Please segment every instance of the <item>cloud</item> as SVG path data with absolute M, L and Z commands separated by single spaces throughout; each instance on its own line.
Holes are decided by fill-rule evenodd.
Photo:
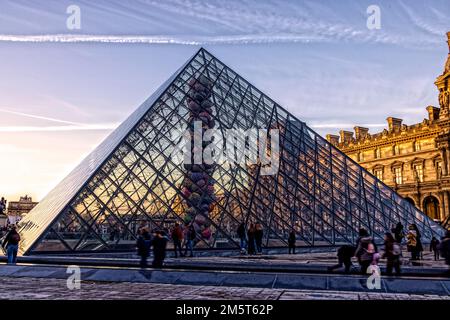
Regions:
M 323 42 L 332 42 L 344 40 L 352 40 L 358 42 L 369 42 L 391 44 L 399 44 L 403 42 L 413 45 L 421 45 L 422 43 L 412 40 L 403 39 L 393 36 L 367 34 L 363 32 L 353 31 L 340 34 L 316 34 L 312 33 L 308 34 L 284 33 L 272 34 L 255 34 L 208 36 L 188 36 L 184 35 L 176 36 L 169 36 L 157 35 L 153 36 L 131 35 L 98 35 L 76 34 L 54 34 L 32 35 L 14 35 L 0 34 L 0 42 L 45 43 L 99 43 L 122 44 L 145 44 L 149 45 L 160 44 L 167 44 L 190 45 L 194 46 L 201 45 L 242 44 L 259 44 L 282 43 L 300 43 Z M 433 39 L 428 39 L 427 44 L 437 43 L 439 42 Z
M 44 120 L 61 123 L 67 124 L 78 125 L 82 125 L 82 124 L 70 121 L 63 120 L 54 118 L 36 115 L 25 113 L 7 110 L 5 109 L 0 109 L 0 112 L 16 115 L 27 117 L 35 119 Z
M 25 113 L 13 111 L 2 109 L 0 109 L 0 112 L 36 119 L 50 121 L 64 124 L 66 125 L 52 126 L 0 126 L 0 132 L 44 132 L 67 131 L 77 131 L 100 130 L 111 130 L 117 128 L 119 124 L 117 123 L 93 123 L 93 124 L 73 122 L 55 118 Z
M 434 1 L 432 6 L 428 4 L 378 1 L 382 9 L 382 30 L 367 30 L 366 23 L 367 15 L 364 4 L 347 1 L 328 1 L 321 3 L 314 1 L 271 1 L 248 0 L 244 2 L 236 0 L 222 1 L 172 0 L 159 1 L 147 0 L 135 1 L 126 5 L 117 0 L 92 2 L 83 5 L 83 34 L 66 33 L 61 24 L 61 5 L 48 4 L 44 7 L 28 2 L 9 8 L 7 17 L 22 16 L 23 23 L 13 20 L 15 28 L 2 28 L 2 30 L 13 30 L 0 35 L 0 42 L 47 42 L 68 43 L 87 42 L 123 44 L 180 44 L 185 45 L 314 42 L 362 42 L 420 46 L 436 44 L 442 41 L 442 32 L 448 25 L 448 0 Z M 33 29 L 29 25 L 29 20 L 33 21 Z M 27 17 L 23 11 L 30 11 Z
M 365 124 L 345 123 L 318 123 L 316 124 L 310 124 L 309 126 L 313 128 L 323 129 L 326 128 L 352 128 L 355 126 L 360 126 L 370 128 L 375 128 L 384 127 L 387 125 L 385 124 L 376 124 L 378 123 L 370 124 Z
M 99 123 L 97 124 L 71 125 L 61 126 L 0 126 L 0 132 L 47 132 L 68 131 L 82 131 L 105 130 L 111 130 L 117 128 L 118 124 L 116 123 Z

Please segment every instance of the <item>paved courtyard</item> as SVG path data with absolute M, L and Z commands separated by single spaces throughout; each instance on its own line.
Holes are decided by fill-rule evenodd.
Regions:
M 445 299 L 450 301 L 450 296 L 401 294 L 377 293 L 347 292 L 311 290 L 293 290 L 232 287 L 220 287 L 139 283 L 119 282 L 121 283 L 82 281 L 79 289 L 68 290 L 66 280 L 60 279 L 38 278 L 9 278 L 1 277 L 0 282 L 0 299 L 53 299 L 74 300 L 131 299 L 135 300 L 140 299 L 175 300 L 183 299 L 196 300 L 221 299 L 270 300 L 308 300 L 312 299 L 343 300 L 411 300 L 415 299 L 426 300 Z

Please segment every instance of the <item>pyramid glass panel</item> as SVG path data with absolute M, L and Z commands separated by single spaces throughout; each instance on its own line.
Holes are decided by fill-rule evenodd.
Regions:
M 378 242 L 398 222 L 417 225 L 425 242 L 433 236 L 441 236 L 443 229 L 308 127 L 204 49 L 200 49 L 124 122 L 34 208 L 19 224 L 22 240 L 20 253 L 107 251 L 134 250 L 138 228 L 169 230 L 177 222 L 195 229 L 195 249 L 234 249 L 239 247 L 236 231 L 240 224 L 259 224 L 264 228 L 263 247 L 270 248 L 286 246 L 289 233 L 294 230 L 301 246 L 341 245 L 355 242 L 359 228 L 367 228 Z M 224 157 L 208 162 L 202 157 L 208 149 L 214 157 L 222 149 Z M 196 143 L 196 133 L 200 132 L 205 138 L 207 130 L 222 133 Z M 277 163 L 277 169 L 270 172 L 266 158 Z M 223 138 L 224 132 L 233 133 L 231 141 Z M 278 144 L 278 149 L 271 142 L 273 137 Z M 261 131 L 266 140 L 260 140 Z

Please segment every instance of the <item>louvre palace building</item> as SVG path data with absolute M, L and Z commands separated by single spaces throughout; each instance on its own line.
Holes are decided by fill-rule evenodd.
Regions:
M 450 89 L 449 85 L 450 75 L 450 32 L 447 32 L 449 52 L 443 73 L 437 77 L 435 83 L 437 87 L 439 98 L 439 107 L 431 106 L 426 107 L 428 117 L 419 123 L 408 125 L 403 123 L 402 119 L 391 117 L 387 117 L 387 128 L 377 133 L 370 133 L 368 128 L 358 126 L 354 127 L 354 132 L 341 130 L 338 135 L 327 134 L 327 140 L 342 151 L 407 200 L 434 220 L 443 222 L 448 221 L 450 210 L 450 123 L 449 100 Z

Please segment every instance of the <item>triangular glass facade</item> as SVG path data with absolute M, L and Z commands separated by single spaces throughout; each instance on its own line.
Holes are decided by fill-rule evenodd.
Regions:
M 136 239 L 137 228 L 144 226 L 149 228 L 170 229 L 175 222 L 192 224 L 196 232 L 196 248 L 238 248 L 237 228 L 240 223 L 260 222 L 265 229 L 263 245 L 267 247 L 279 247 L 287 245 L 287 236 L 294 229 L 300 246 L 336 245 L 355 242 L 359 227 L 367 228 L 378 240 L 399 221 L 405 225 L 416 223 L 425 241 L 433 235 L 441 235 L 443 229 L 337 149 L 204 49 L 200 50 L 189 60 L 22 220 L 19 225 L 22 238 L 20 253 L 104 251 L 133 250 Z M 252 165 L 223 163 L 192 165 L 186 164 L 183 158 L 174 156 L 174 151 L 181 139 L 182 132 L 192 130 L 193 121 L 200 121 L 204 129 L 212 128 L 217 130 L 258 128 L 279 130 L 279 168 L 275 175 L 263 175 L 261 162 Z M 220 140 L 209 143 L 221 144 Z

